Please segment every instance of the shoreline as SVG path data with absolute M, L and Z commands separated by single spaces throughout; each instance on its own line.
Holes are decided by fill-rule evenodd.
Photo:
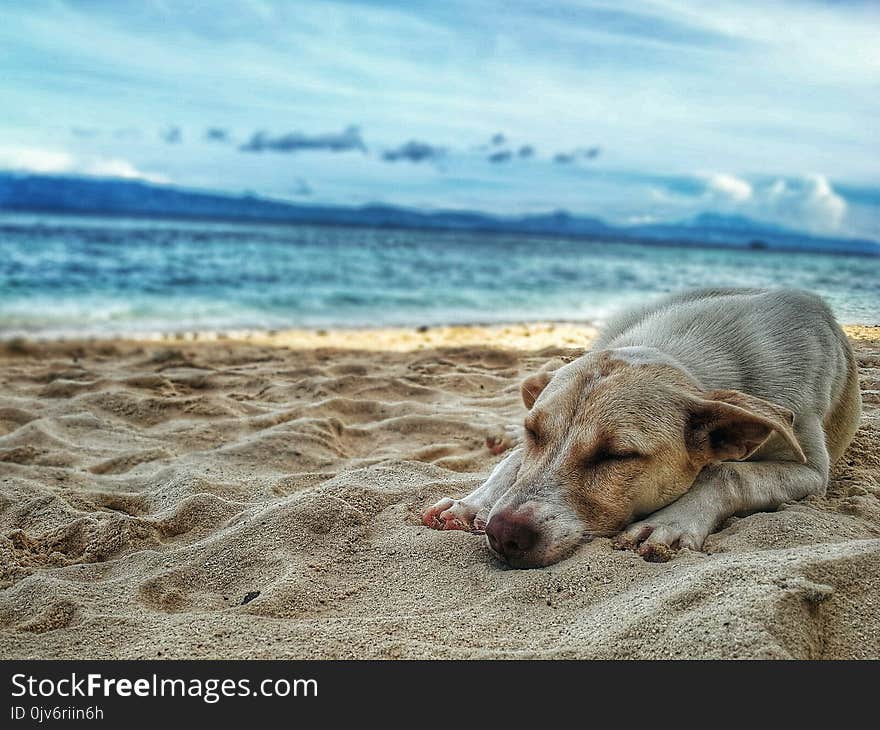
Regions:
M 0 355 L 21 355 L 41 349 L 60 350 L 79 347 L 172 344 L 242 344 L 305 350 L 326 349 L 402 352 L 432 348 L 480 346 L 531 351 L 557 347 L 581 347 L 592 341 L 601 328 L 596 322 L 552 320 L 548 321 L 495 323 L 477 323 L 405 327 L 349 327 L 224 330 L 134 333 L 130 336 L 118 334 L 45 338 L 20 336 L 0 340 Z M 880 325 L 841 324 L 845 332 L 851 340 L 875 340 L 880 338 Z
M 532 350 L 550 347 L 576 347 L 584 345 L 593 339 L 598 331 L 597 325 L 591 322 L 561 321 L 450 324 L 446 325 L 399 327 L 394 326 L 224 330 L 134 333 L 129 336 L 125 335 L 54 337 L 14 337 L 0 341 L 0 352 L 17 353 L 47 348 L 94 347 L 103 345 L 176 344 L 185 345 L 218 343 L 227 345 L 236 343 L 292 349 L 384 350 L 394 352 L 443 347 L 485 346 Z

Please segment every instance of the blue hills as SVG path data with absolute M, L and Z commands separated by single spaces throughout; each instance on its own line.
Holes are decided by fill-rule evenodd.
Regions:
M 818 236 L 743 217 L 709 212 L 679 223 L 658 223 L 628 226 L 611 225 L 597 218 L 573 215 L 565 211 L 519 216 L 502 216 L 470 211 L 422 211 L 389 205 L 375 204 L 356 207 L 299 204 L 259 197 L 249 194 L 235 196 L 118 179 L 44 175 L 0 172 L 0 211 L 41 212 L 245 221 L 493 232 L 569 236 L 613 241 L 651 243 L 671 245 L 699 245 L 795 251 L 815 251 L 880 256 L 880 243 L 872 240 Z

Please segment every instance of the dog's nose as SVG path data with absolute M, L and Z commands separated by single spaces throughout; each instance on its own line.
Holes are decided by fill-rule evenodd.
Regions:
M 496 553 L 508 560 L 519 560 L 537 543 L 538 533 L 532 526 L 528 517 L 514 513 L 502 512 L 492 516 L 485 529 L 489 544 Z

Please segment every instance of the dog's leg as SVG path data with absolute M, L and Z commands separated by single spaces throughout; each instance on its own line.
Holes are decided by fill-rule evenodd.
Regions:
M 678 548 L 700 549 L 705 539 L 724 520 L 736 514 L 745 514 L 776 509 L 780 504 L 823 492 L 826 479 L 816 467 L 788 462 L 725 462 L 704 468 L 691 489 L 670 505 L 627 527 L 615 540 L 615 546 L 622 549 L 633 549 L 648 560 L 662 562 L 672 557 Z
M 776 509 L 781 503 L 798 500 L 812 494 L 822 494 L 826 488 L 829 470 L 829 459 L 822 437 L 821 426 L 817 423 L 810 435 L 820 439 L 801 436 L 802 441 L 813 447 L 804 449 L 808 459 L 806 464 L 783 461 L 724 462 L 705 467 L 691 488 L 676 501 L 624 529 L 615 540 L 615 547 L 635 550 L 648 560 L 661 562 L 670 559 L 678 548 L 700 549 L 707 536 L 729 517 Z
M 434 529 L 445 530 L 455 529 L 482 533 L 486 523 L 486 518 L 495 503 L 513 484 L 522 461 L 522 448 L 518 448 L 513 451 L 493 469 L 488 479 L 479 487 L 464 498 L 456 500 L 448 497 L 441 500 L 428 509 L 422 516 L 422 523 Z

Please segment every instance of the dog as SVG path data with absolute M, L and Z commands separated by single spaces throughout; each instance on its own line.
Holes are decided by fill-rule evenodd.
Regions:
M 513 568 L 543 567 L 567 557 L 581 544 L 596 537 L 615 537 L 615 548 L 634 550 L 648 561 L 668 561 L 681 547 L 699 551 L 707 536 L 731 516 L 773 510 L 783 503 L 825 493 L 831 465 L 843 454 L 858 426 L 861 410 L 857 365 L 846 337 L 827 305 L 818 297 L 802 290 L 713 289 L 684 292 L 610 320 L 590 351 L 569 363 L 551 362 L 522 383 L 521 392 L 526 411 L 522 441 L 492 472 L 484 484 L 462 499 L 444 498 L 424 512 L 423 523 L 436 529 L 456 529 L 484 533 L 492 554 Z

